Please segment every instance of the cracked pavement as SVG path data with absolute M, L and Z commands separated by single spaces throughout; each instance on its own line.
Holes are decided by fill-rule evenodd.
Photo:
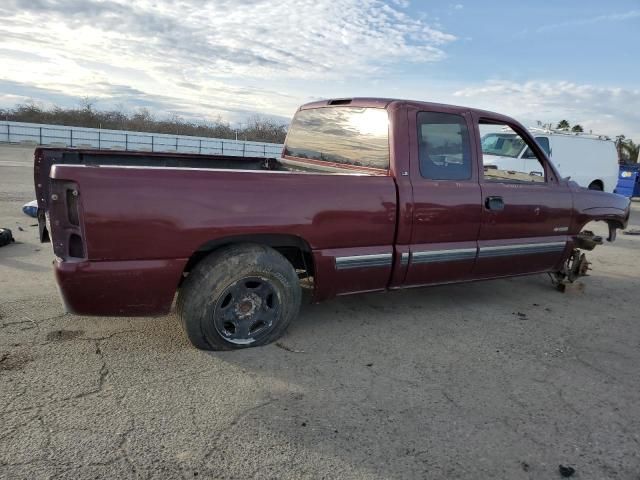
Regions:
M 640 284 L 640 237 L 619 234 L 616 243 L 599 247 L 588 255 L 593 262 L 593 274 L 560 294 L 541 276 L 341 298 L 321 305 L 306 305 L 280 344 L 236 352 L 208 353 L 190 347 L 173 313 L 159 318 L 89 318 L 64 314 L 49 265 L 53 257 L 50 244 L 38 244 L 36 222 L 22 214 L 21 205 L 33 198 L 31 149 L 0 146 L 0 226 L 11 227 L 18 242 L 0 249 L 0 478 L 23 479 L 68 478 L 262 478 L 285 479 L 476 478 L 559 479 L 558 464 L 574 466 L 580 479 L 639 479 L 640 463 L 640 328 L 637 301 Z M 640 227 L 640 203 L 635 203 L 630 227 Z

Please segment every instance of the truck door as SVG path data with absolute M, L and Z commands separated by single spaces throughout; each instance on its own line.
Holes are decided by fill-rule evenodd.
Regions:
M 412 286 L 460 281 L 470 278 L 477 251 L 477 241 L 482 214 L 480 189 L 476 164 L 476 151 L 472 146 L 476 141 L 470 114 L 431 106 L 430 111 L 410 111 L 408 120 L 411 163 L 411 181 L 413 196 L 413 214 L 411 239 L 408 253 L 404 253 L 402 260 L 409 264 L 403 285 Z
M 566 249 L 571 218 L 572 199 L 569 189 L 560 183 L 542 149 L 521 126 L 505 121 L 504 117 L 482 117 L 473 113 L 475 134 L 482 136 L 494 131 L 510 131 L 516 134 L 531 151 L 533 158 L 527 159 L 528 165 L 526 171 L 503 170 L 483 167 L 479 173 L 482 196 L 482 219 L 478 243 L 478 256 L 473 271 L 474 277 L 483 278 L 549 271 L 560 262 Z M 479 158 L 484 166 L 484 157 L 492 152 L 483 152 L 482 145 L 477 145 Z

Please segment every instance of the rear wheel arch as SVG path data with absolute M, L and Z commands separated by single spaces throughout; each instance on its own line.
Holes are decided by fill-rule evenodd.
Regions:
M 183 278 L 201 261 L 213 252 L 225 247 L 236 244 L 256 244 L 270 247 L 282 254 L 292 265 L 295 270 L 304 270 L 307 276 L 314 276 L 315 272 L 315 267 L 311 248 L 308 242 L 301 237 L 295 235 L 285 234 L 250 234 L 248 235 L 238 235 L 218 238 L 206 242 L 199 247 L 191 256 L 185 265 Z

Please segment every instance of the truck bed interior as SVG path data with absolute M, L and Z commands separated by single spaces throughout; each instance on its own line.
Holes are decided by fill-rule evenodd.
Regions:
M 48 148 L 41 148 L 42 154 L 52 160 L 51 164 L 62 164 L 85 165 L 128 166 L 221 169 L 264 170 L 286 170 L 275 158 L 251 157 L 220 155 L 208 155 L 168 152 L 120 151 Z
M 304 173 L 325 173 L 382 175 L 387 172 L 350 165 L 340 165 L 327 162 L 300 161 L 291 159 L 222 155 L 208 155 L 170 152 L 125 151 L 81 149 L 47 147 L 36 150 L 36 162 L 40 157 L 40 164 L 47 177 L 52 164 L 86 165 L 158 167 L 173 168 L 188 168 L 211 169 L 288 171 Z

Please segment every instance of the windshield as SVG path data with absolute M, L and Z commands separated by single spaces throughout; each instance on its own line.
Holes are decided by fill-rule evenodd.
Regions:
M 523 140 L 518 136 L 514 134 L 504 133 L 491 133 L 484 136 L 481 141 L 483 155 L 486 154 L 499 156 L 516 158 L 522 150 L 525 144 Z

